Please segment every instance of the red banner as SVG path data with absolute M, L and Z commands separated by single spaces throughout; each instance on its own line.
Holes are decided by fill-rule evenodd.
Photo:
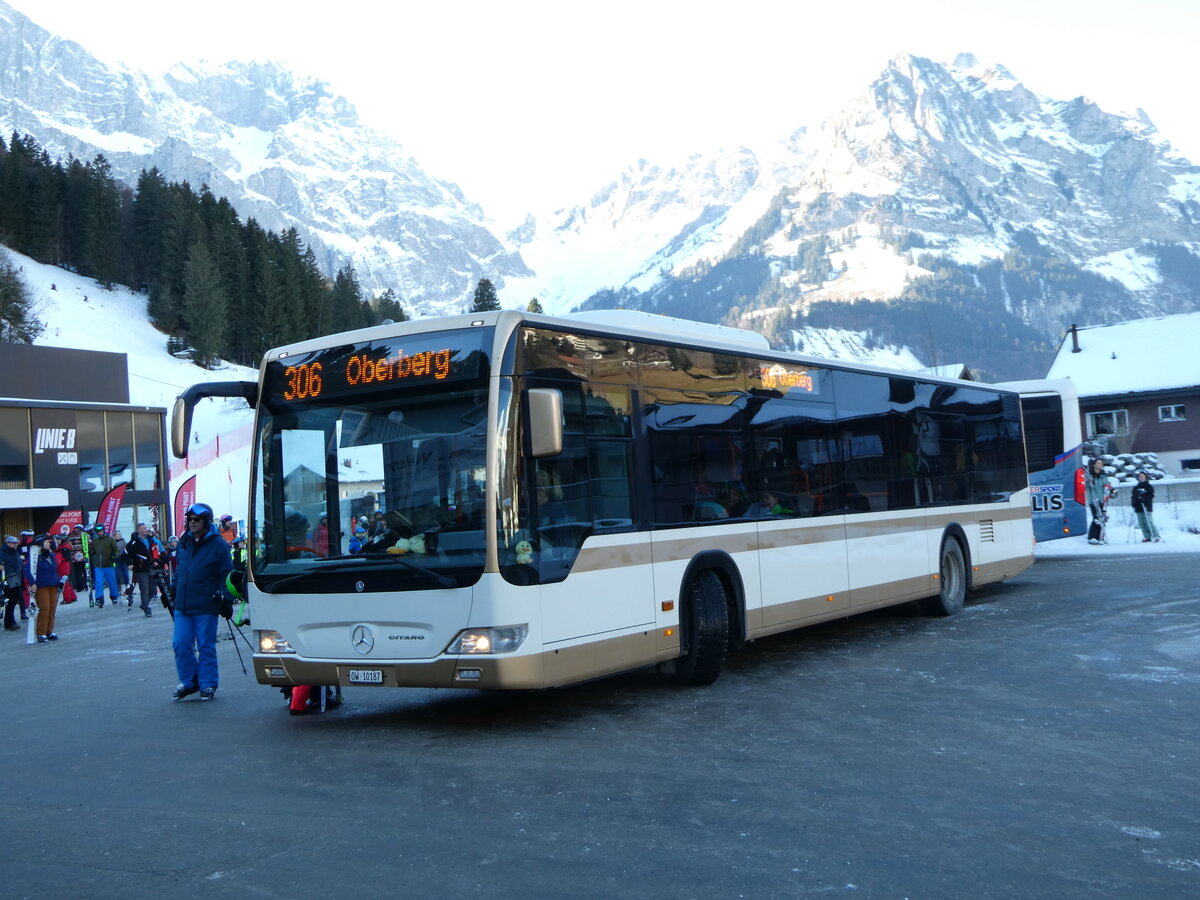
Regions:
M 106 531 L 110 534 L 114 532 L 118 525 L 118 519 L 125 492 L 128 486 L 127 484 L 120 484 L 109 491 L 102 500 L 97 511 L 96 523 L 103 525 Z
M 48 533 L 53 535 L 60 536 L 68 535 L 72 530 L 74 525 L 83 523 L 83 515 L 82 510 L 64 510 L 53 524 Z
M 173 510 L 174 534 L 183 535 L 186 529 L 186 511 L 196 500 L 196 478 L 194 474 L 182 484 L 176 493 Z

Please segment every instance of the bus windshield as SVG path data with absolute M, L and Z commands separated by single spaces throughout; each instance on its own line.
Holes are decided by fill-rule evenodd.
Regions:
M 485 549 L 483 521 L 490 329 L 476 328 L 341 346 L 268 363 L 263 378 L 253 478 L 251 569 L 255 583 L 265 592 L 320 593 L 416 590 L 474 584 L 483 572 Z

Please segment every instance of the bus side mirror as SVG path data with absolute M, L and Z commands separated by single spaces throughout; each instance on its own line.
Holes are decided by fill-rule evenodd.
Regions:
M 193 404 L 181 396 L 177 398 L 174 404 L 171 423 L 171 447 L 173 455 L 177 458 L 181 459 L 187 456 L 188 448 L 188 438 L 191 432 Z
M 563 428 L 562 397 L 559 390 L 551 388 L 531 388 L 526 392 L 530 431 L 531 456 L 538 459 L 560 455 L 563 448 Z
M 258 385 L 254 382 L 210 382 L 192 386 L 184 390 L 177 398 L 173 407 L 171 427 L 171 448 L 174 456 L 181 459 L 187 456 L 194 406 L 200 399 L 214 397 L 243 398 L 252 410 L 258 403 Z

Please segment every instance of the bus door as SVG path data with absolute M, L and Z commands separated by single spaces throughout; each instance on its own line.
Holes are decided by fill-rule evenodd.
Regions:
M 763 628 L 769 630 L 848 607 L 850 602 L 845 543 L 845 516 L 839 499 L 837 477 L 838 461 L 833 424 L 833 403 L 774 396 L 755 408 L 751 424 L 754 491 L 750 513 L 757 521 Z
M 639 628 L 648 633 L 654 624 L 653 583 L 645 537 L 635 532 L 632 475 L 633 449 L 629 389 L 623 385 L 555 383 L 563 396 L 564 439 L 562 453 L 554 457 L 527 461 L 526 475 L 533 501 L 530 534 L 540 582 L 543 640 L 547 646 L 585 638 L 604 641 L 604 636 Z M 617 647 L 616 658 L 627 651 Z

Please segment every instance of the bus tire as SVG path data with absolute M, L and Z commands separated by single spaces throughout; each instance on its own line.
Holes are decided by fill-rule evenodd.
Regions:
M 967 572 L 965 558 L 961 544 L 956 537 L 949 536 L 944 539 L 939 558 L 939 577 L 940 589 L 937 595 L 918 601 L 918 607 L 923 614 L 930 616 L 951 616 L 961 611 L 964 605 L 967 591 Z
M 665 671 L 675 683 L 688 686 L 709 685 L 717 679 L 723 667 L 729 641 L 729 622 L 727 598 L 724 584 L 713 570 L 702 570 L 694 576 L 680 620 L 682 651 L 680 657 L 666 665 Z

